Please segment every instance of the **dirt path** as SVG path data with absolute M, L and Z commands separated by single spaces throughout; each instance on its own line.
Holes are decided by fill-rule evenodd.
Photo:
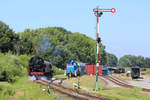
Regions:
M 15 100 L 19 99 L 17 98 L 24 95 L 24 91 L 20 91 L 16 92 L 16 93 L 13 98 Z

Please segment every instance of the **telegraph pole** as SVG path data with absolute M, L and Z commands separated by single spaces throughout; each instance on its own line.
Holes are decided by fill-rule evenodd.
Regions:
M 105 12 L 110 12 L 115 13 L 116 11 L 116 9 L 115 8 L 109 9 L 102 9 L 97 8 L 93 9 L 93 11 L 97 18 L 96 31 L 96 37 L 97 35 L 96 44 L 96 56 L 97 54 L 96 59 L 96 80 L 95 87 L 94 91 L 98 91 L 99 90 L 98 79 L 98 74 L 99 60 L 99 45 L 101 42 L 101 40 L 99 36 L 99 17 L 101 17 L 104 11 Z M 100 60 L 100 62 L 101 62 L 101 61 Z

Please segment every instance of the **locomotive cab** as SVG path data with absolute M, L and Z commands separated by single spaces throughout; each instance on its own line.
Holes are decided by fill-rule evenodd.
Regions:
M 54 75 L 52 74 L 53 72 L 52 67 L 52 63 L 48 62 L 49 61 L 44 61 L 45 67 L 44 75 L 50 78 Z

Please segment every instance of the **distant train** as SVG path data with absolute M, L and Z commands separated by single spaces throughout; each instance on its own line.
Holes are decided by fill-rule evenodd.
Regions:
M 36 56 L 34 57 L 33 57 L 29 60 L 28 73 L 30 76 L 35 76 L 37 81 L 38 80 L 42 77 L 40 76 L 45 76 L 49 79 L 50 78 L 52 78 L 53 74 L 52 65 L 53 64 L 47 61 L 45 61 L 41 58 L 37 56 Z
M 140 68 L 136 66 L 137 67 L 131 67 L 131 75 L 132 79 L 136 79 L 140 77 Z
M 125 73 L 125 68 L 119 67 L 121 68 L 118 68 L 114 69 L 114 73 L 120 73 L 118 74 L 122 73 Z

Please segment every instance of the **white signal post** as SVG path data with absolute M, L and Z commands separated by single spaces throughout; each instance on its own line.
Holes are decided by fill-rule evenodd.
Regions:
M 96 61 L 96 80 L 95 87 L 94 91 L 95 91 L 99 90 L 98 81 L 98 74 L 99 60 L 99 44 L 101 41 L 99 35 L 99 17 L 101 17 L 104 11 L 105 12 L 110 12 L 115 13 L 116 11 L 116 9 L 115 8 L 109 9 L 103 9 L 96 8 L 94 9 L 93 10 L 93 11 L 96 15 L 97 19 L 96 30 L 97 38 L 96 47 L 97 49 L 96 54 L 97 54 Z M 100 62 L 101 62 L 101 61 L 100 60 Z

